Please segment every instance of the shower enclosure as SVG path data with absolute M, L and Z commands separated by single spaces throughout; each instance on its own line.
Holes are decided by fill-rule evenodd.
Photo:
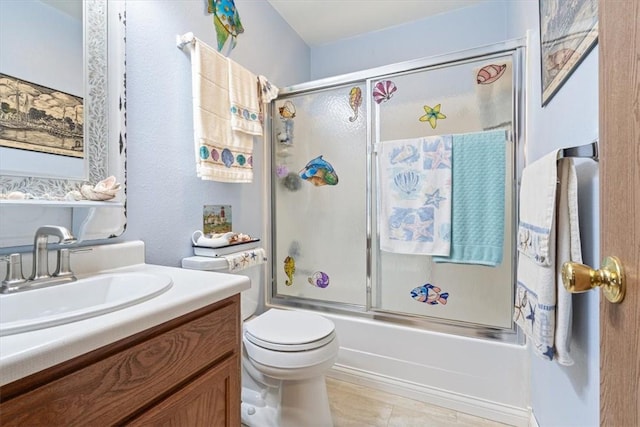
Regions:
M 513 325 L 515 250 L 514 228 L 517 216 L 517 187 L 520 156 L 523 50 L 516 42 L 422 60 L 407 62 L 293 86 L 282 91 L 271 107 L 272 141 L 271 147 L 272 177 L 272 280 L 268 303 L 384 319 L 475 336 L 516 336 Z M 453 196 L 432 182 L 434 175 L 411 171 L 388 176 L 382 149 L 399 140 L 429 145 L 428 164 L 438 170 L 466 167 L 456 156 L 456 137 L 489 133 L 503 135 L 503 144 L 499 146 L 500 164 L 485 164 L 487 174 L 499 170 L 499 198 L 505 209 L 499 211 L 499 231 L 488 237 L 501 253 L 497 262 L 483 264 L 455 261 L 413 250 L 390 250 L 384 242 L 390 232 L 392 238 L 418 237 L 417 242 L 431 241 L 437 234 L 447 243 L 456 232 L 455 222 L 443 233 L 432 213 Z M 415 208 L 389 213 L 385 191 L 392 187 L 417 204 Z M 479 229 L 488 223 L 486 208 L 492 208 L 497 201 L 478 198 L 469 213 L 476 216 Z M 410 160 L 418 154 L 413 145 L 394 150 L 394 162 Z M 445 185 L 452 192 L 457 183 L 449 177 Z M 454 195 L 451 210 L 461 209 Z M 451 138 L 443 145 L 437 137 Z

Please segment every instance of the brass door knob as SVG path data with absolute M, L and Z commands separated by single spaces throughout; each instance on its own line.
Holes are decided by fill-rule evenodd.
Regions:
M 570 262 L 564 263 L 562 269 L 562 278 L 564 286 L 569 293 L 582 293 L 597 287 L 601 287 L 604 295 L 611 303 L 620 303 L 624 298 L 626 289 L 623 268 L 619 260 L 615 257 L 606 257 L 603 261 L 600 269 L 596 270 L 586 265 Z

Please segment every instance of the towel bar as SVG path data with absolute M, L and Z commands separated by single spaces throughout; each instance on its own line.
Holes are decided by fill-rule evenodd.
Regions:
M 573 147 L 564 148 L 558 151 L 558 160 L 564 158 L 573 157 L 590 158 L 595 161 L 599 161 L 598 150 L 598 141 L 596 140 L 591 143 L 586 145 Z

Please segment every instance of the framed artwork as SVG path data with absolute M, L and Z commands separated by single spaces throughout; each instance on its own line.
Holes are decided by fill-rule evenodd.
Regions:
M 598 0 L 539 0 L 540 27 L 542 107 L 546 105 L 596 44 L 598 35 Z
M 205 235 L 232 232 L 232 212 L 231 205 L 204 205 L 203 210 L 203 231 Z
M 51 154 L 82 158 L 84 157 L 84 113 L 83 98 L 79 97 L 4 74 L 0 74 L 0 146 Z

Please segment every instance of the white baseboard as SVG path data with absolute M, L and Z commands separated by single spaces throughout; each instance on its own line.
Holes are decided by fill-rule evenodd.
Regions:
M 538 427 L 529 409 L 520 408 L 489 401 L 453 392 L 382 375 L 337 364 L 328 372 L 327 376 L 337 379 L 369 387 L 408 398 L 499 422 L 518 427 Z
M 530 415 L 528 427 L 539 427 L 539 425 L 536 418 L 535 417 L 533 412 L 531 412 Z

